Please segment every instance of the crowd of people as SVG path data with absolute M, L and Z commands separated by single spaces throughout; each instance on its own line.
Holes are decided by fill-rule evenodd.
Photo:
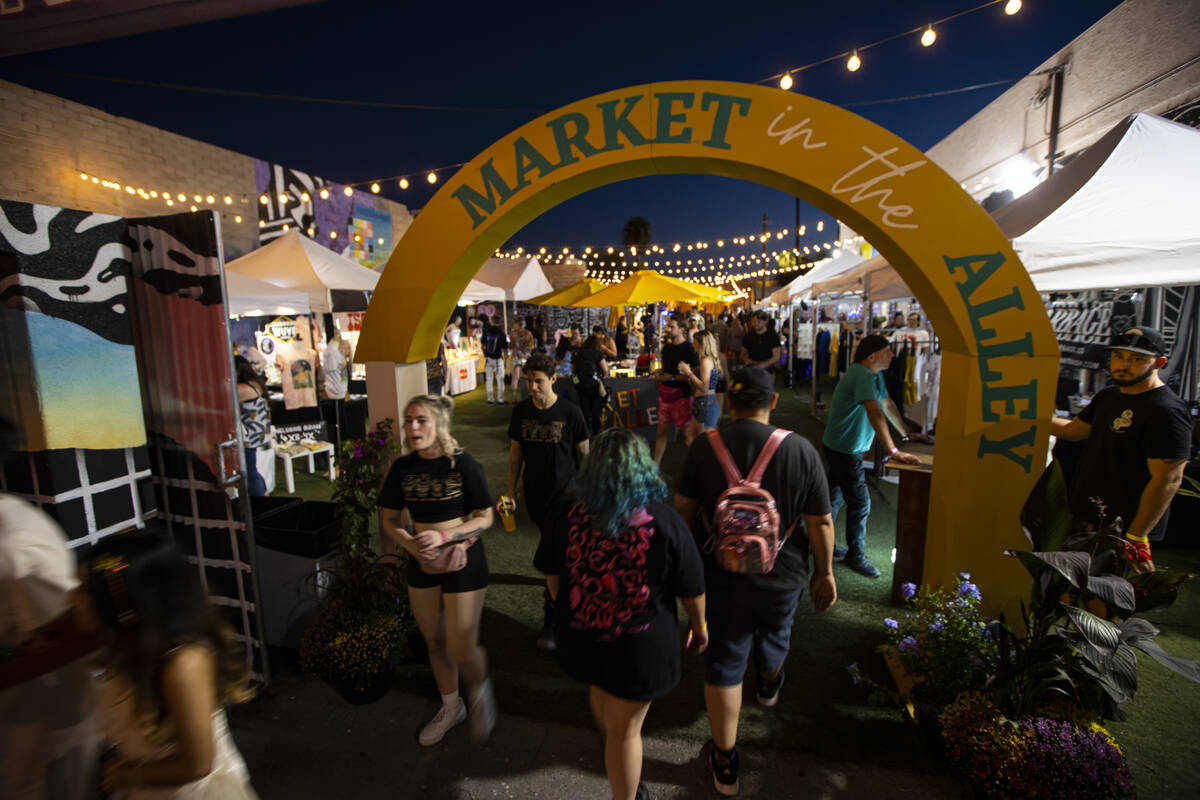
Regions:
M 477 742 L 489 739 L 499 714 L 479 629 L 490 575 L 483 537 L 496 515 L 523 507 L 539 533 L 531 564 L 544 576 L 544 617 L 537 647 L 556 651 L 564 671 L 589 687 L 590 708 L 604 735 L 604 762 L 613 798 L 643 800 L 641 728 L 651 703 L 677 688 L 685 649 L 703 658 L 703 701 L 712 734 L 707 750 L 714 790 L 727 797 L 740 791 L 739 719 L 747 673 L 759 704 L 770 709 L 780 701 L 795 612 L 807 593 L 818 613 L 837 603 L 834 559 L 866 577 L 879 576 L 864 548 L 869 503 L 861 456 L 874 439 L 892 459 L 914 461 L 895 444 L 889 422 L 903 432 L 878 377 L 893 355 L 886 337 L 869 334 L 856 345 L 851 366 L 835 389 L 820 453 L 806 438 L 770 424 L 778 396 L 771 367 L 780 341 L 757 314 L 745 324 L 672 314 L 665 320 L 659 381 L 659 429 L 652 447 L 628 427 L 600 430 L 581 391 L 578 406 L 556 393 L 557 360 L 538 349 L 535 335 L 513 337 L 529 396 L 511 409 L 507 494 L 495 500 L 481 465 L 452 435 L 453 400 L 437 392 L 411 398 L 403 411 L 403 451 L 387 471 L 378 498 L 384 552 L 405 555 L 407 590 L 442 703 L 417 739 L 431 747 L 464 722 Z M 6 599 L 0 634 L 6 653 L 0 665 L 0 789 L 5 797 L 44 797 L 52 784 L 63 796 L 86 797 L 95 787 L 133 797 L 251 798 L 255 795 L 225 719 L 224 706 L 250 696 L 245 656 L 204 596 L 197 571 L 172 543 L 149 533 L 117 534 L 97 542 L 77 576 L 62 532 L 41 510 L 10 495 L 0 495 L 0 586 Z M 1168 359 L 1163 335 L 1145 327 L 1127 330 L 1110 347 L 1113 385 L 1073 420 L 1055 419 L 1054 432 L 1066 439 L 1088 439 L 1087 460 L 1070 485 L 1076 511 L 1115 510 L 1127 521 L 1123 551 L 1136 572 L 1155 569 L 1150 553 L 1188 457 L 1192 424 L 1186 408 L 1157 375 Z M 598 385 L 622 346 L 599 329 L 568 353 L 575 378 L 588 372 Z M 669 424 L 686 433 L 687 451 L 671 492 L 658 463 Z M 238 398 L 256 425 L 264 393 L 249 364 L 238 361 Z M 79 657 L 100 648 L 106 700 L 98 703 Z M 18 430 L 0 419 L 0 441 L 6 458 L 16 451 Z M 108 708 L 103 735 L 115 750 L 101 757 L 94 708 Z M 846 547 L 835 547 L 834 518 L 846 506 Z M 511 340 L 501 331 L 484 356 L 501 360 Z M 677 617 L 677 600 L 687 613 L 685 645 Z M 731 421 L 717 430 L 723 393 Z M 722 345 L 741 335 L 740 355 Z M 727 374 L 729 356 L 744 363 Z

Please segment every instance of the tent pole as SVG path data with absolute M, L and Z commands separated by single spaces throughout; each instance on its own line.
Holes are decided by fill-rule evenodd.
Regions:
M 815 418 L 819 418 L 817 414 L 817 365 L 818 361 L 817 340 L 819 333 L 820 299 L 815 297 L 812 309 L 813 313 L 812 328 L 812 367 L 810 371 L 811 377 L 810 414 Z

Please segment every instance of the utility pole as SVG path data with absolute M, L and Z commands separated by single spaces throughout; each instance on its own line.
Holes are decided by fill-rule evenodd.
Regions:
M 760 302 L 765 302 L 766 294 L 766 277 L 767 253 L 767 244 L 766 235 L 768 231 L 768 217 L 765 211 L 762 217 L 763 229 L 762 227 L 763 236 L 761 240 L 762 246 L 762 268 L 763 274 L 760 279 Z

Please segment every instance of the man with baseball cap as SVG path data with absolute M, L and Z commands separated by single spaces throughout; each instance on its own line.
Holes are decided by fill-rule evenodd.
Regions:
M 1157 330 L 1143 326 L 1128 329 L 1111 343 L 1109 372 L 1115 385 L 1098 392 L 1075 419 L 1053 418 L 1053 433 L 1064 440 L 1088 440 L 1070 485 L 1069 500 L 1075 517 L 1097 522 L 1121 518 L 1126 539 L 1125 550 L 1135 572 L 1154 571 L 1149 542 L 1163 539 L 1169 505 L 1180 485 L 1189 454 L 1192 423 L 1187 407 L 1159 377 L 1158 372 L 1168 361 L 1165 340 Z
M 705 699 L 712 735 L 710 758 L 715 790 L 728 797 L 739 792 L 739 756 L 736 747 L 744 679 L 753 651 L 759 705 L 776 706 L 784 680 L 784 662 L 788 654 L 795 612 L 807 586 L 816 612 L 824 611 L 836 602 L 837 592 L 832 570 L 833 527 L 826 483 L 819 455 L 807 440 L 793 432 L 783 438 L 763 473 L 761 487 L 771 494 L 779 514 L 779 532 L 789 532 L 769 573 L 732 573 L 718 566 L 708 545 L 716 501 L 727 488 L 726 476 L 707 436 L 697 437 L 689 448 L 674 499 L 676 509 L 692 529 L 703 554 L 708 602 L 706 617 L 710 641 L 705 653 Z M 776 428 L 768 423 L 778 398 L 771 373 L 755 366 L 736 370 L 730 378 L 728 396 L 733 422 L 718 433 L 739 473 L 746 477 Z M 811 549 L 814 567 L 809 575 L 808 554 Z
M 882 374 L 892 361 L 893 353 L 888 341 L 882 336 L 873 334 L 864 337 L 855 349 L 854 360 L 834 390 L 822 442 L 827 464 L 833 517 L 835 521 L 841 506 L 846 505 L 846 549 L 835 548 L 835 556 L 843 558 L 850 569 L 869 578 L 878 578 L 881 572 L 868 560 L 865 549 L 866 524 L 871 509 L 862 456 L 876 437 L 889 457 L 906 464 L 920 463 L 916 456 L 900 451 L 893 441 L 888 428 L 889 421 L 902 433 L 905 429 L 899 412 L 888 395 Z

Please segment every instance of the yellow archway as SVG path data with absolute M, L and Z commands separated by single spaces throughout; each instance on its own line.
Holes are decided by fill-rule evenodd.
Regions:
M 999 551 L 1024 545 L 1017 513 L 1045 460 L 1059 350 L 1036 290 L 1006 239 L 982 208 L 925 155 L 891 133 L 843 109 L 800 95 L 761 86 L 726 82 L 688 81 L 636 86 L 590 97 L 539 117 L 499 140 L 457 173 L 420 213 L 389 259 L 367 313 L 356 355 L 358 361 L 414 362 L 435 355 L 444 324 L 461 293 L 483 262 L 514 233 L 547 209 L 597 186 L 646 175 L 689 173 L 720 175 L 756 182 L 792 194 L 845 220 L 881 251 L 919 297 L 943 344 L 941 395 L 925 564 L 925 580 L 951 584 L 954 571 L 970 570 L 988 592 L 1008 605 L 1025 592 L 1023 570 Z

